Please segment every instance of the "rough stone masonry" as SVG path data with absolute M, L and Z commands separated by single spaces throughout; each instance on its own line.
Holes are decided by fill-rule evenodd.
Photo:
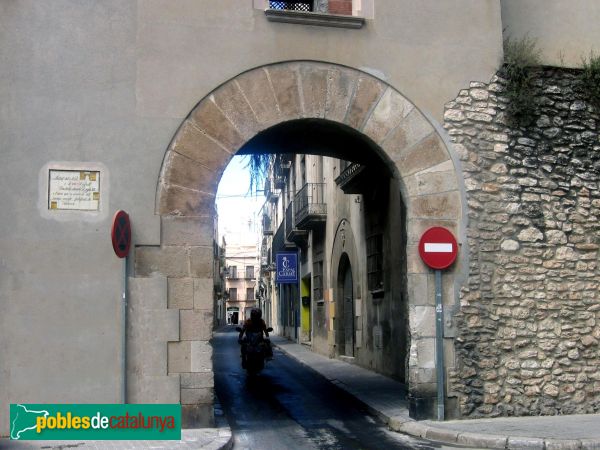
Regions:
M 466 417 L 591 413 L 600 411 L 600 305 L 598 252 L 600 240 L 600 170 L 599 107 L 590 103 L 580 82 L 577 70 L 542 68 L 535 70 L 533 93 L 537 107 L 531 125 L 524 127 L 513 125 L 506 111 L 505 80 L 498 73 L 489 84 L 474 82 L 445 107 L 445 126 L 461 159 L 468 200 L 468 243 L 470 262 L 468 281 L 462 289 L 456 344 L 457 368 L 449 376 L 449 396 L 458 398 L 461 414 Z

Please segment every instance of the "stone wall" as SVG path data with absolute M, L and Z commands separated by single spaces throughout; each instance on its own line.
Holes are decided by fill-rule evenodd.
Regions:
M 462 416 L 466 417 L 588 413 L 600 411 L 600 373 L 599 369 L 600 307 L 598 252 L 600 237 L 600 170 L 599 109 L 589 104 L 575 70 L 543 68 L 535 71 L 534 90 L 537 108 L 532 125 L 525 128 L 513 125 L 506 113 L 505 80 L 496 75 L 489 84 L 474 82 L 453 101 L 446 105 L 445 126 L 461 159 L 467 194 L 469 223 L 468 227 L 469 277 L 460 294 L 461 306 L 456 344 L 457 370 L 449 375 L 449 397 L 458 396 Z

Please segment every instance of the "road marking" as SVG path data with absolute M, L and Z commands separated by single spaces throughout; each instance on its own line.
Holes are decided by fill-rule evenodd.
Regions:
M 424 246 L 424 251 L 427 253 L 452 253 L 453 249 L 452 247 L 452 243 L 425 243 Z

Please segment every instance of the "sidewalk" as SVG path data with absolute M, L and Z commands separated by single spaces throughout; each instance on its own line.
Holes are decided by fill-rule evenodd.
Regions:
M 385 422 L 392 430 L 438 442 L 476 448 L 553 450 L 555 449 L 600 450 L 600 414 L 585 415 L 479 419 L 438 422 L 434 421 L 415 421 L 409 418 L 406 391 L 403 385 L 391 379 L 349 363 L 325 357 L 312 352 L 305 346 L 291 342 L 284 338 L 271 335 L 271 342 L 282 351 L 320 374 L 337 386 L 354 396 Z

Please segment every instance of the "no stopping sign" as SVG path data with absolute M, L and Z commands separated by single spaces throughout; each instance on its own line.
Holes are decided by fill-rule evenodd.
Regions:
M 114 214 L 111 232 L 112 245 L 116 255 L 120 258 L 125 258 L 129 253 L 131 242 L 131 228 L 129 216 L 125 211 L 119 210 Z

